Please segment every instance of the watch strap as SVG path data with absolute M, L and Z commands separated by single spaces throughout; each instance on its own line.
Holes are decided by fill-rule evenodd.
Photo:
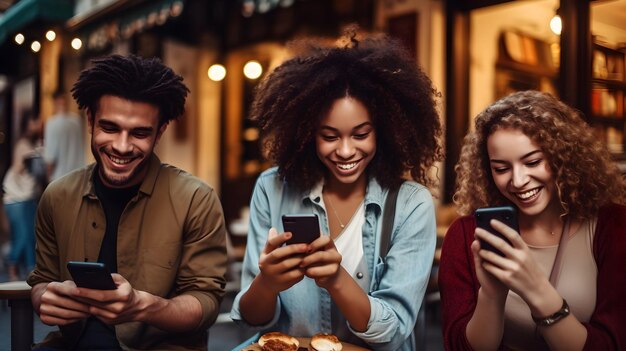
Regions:
M 563 304 L 561 308 L 556 312 L 550 316 L 538 318 L 534 316 L 532 316 L 533 321 L 539 326 L 549 326 L 554 324 L 566 317 L 570 314 L 570 309 L 565 299 L 563 299 Z

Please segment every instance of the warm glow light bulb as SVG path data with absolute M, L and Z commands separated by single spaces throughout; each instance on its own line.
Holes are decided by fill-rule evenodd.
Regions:
M 52 41 L 55 40 L 56 36 L 56 33 L 52 30 L 48 30 L 45 36 L 48 41 Z
M 20 45 L 24 43 L 25 39 L 24 35 L 20 33 L 16 34 L 16 35 L 14 39 L 17 44 Z
M 209 78 L 213 81 L 220 81 L 224 79 L 226 75 L 226 70 L 224 66 L 219 64 L 214 64 L 209 67 L 207 74 Z
M 260 77 L 263 71 L 263 69 L 261 65 L 258 61 L 252 60 L 247 62 L 244 66 L 243 71 L 245 76 L 250 79 L 256 79 Z
M 78 38 L 73 38 L 71 42 L 71 47 L 75 50 L 79 50 L 82 46 L 82 41 Z
M 550 23 L 550 27 L 553 33 L 557 34 L 555 35 L 560 35 L 562 30 L 562 24 L 561 17 L 557 15 L 556 15 L 551 19 Z
M 31 45 L 31 50 L 36 53 L 40 51 L 41 47 L 41 43 L 38 41 L 33 41 Z

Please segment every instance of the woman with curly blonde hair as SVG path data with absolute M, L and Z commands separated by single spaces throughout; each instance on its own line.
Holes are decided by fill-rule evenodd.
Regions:
M 546 93 L 525 91 L 512 94 L 494 103 L 476 117 L 474 131 L 467 135 L 457 167 L 457 190 L 454 199 L 463 215 L 452 224 L 444 240 L 439 274 L 445 345 L 448 350 L 616 350 L 626 348 L 626 276 L 619 272 L 626 250 L 626 232 L 625 182 L 606 149 L 582 118 L 580 113 Z M 519 232 L 494 219 L 490 224 L 503 238 L 476 227 L 476 222 L 472 214 L 478 207 L 512 205 L 518 212 Z M 484 242 L 500 250 L 500 254 L 483 248 Z
M 436 244 L 436 228 L 433 199 L 426 185 L 433 184 L 427 170 L 443 156 L 440 142 L 441 130 L 435 100 L 438 96 L 430 80 L 398 43 L 386 37 L 368 36 L 360 39 L 349 33 L 350 42 L 346 47 L 330 46 L 312 41 L 299 46 L 305 50 L 275 69 L 262 83 L 256 92 L 252 115 L 266 136 L 268 153 L 276 166 L 259 175 L 250 205 L 250 227 L 242 273 L 242 289 L 235 299 L 231 316 L 238 324 L 261 331 L 278 331 L 300 337 L 308 337 L 321 332 L 334 334 L 343 341 L 376 350 L 415 351 L 413 330 L 429 277 Z M 319 219 L 319 226 L 313 229 L 322 235 L 311 243 L 284 245 L 293 234 L 284 230 L 281 217 L 286 214 L 315 214 Z M 384 259 L 380 257 L 383 206 L 392 189 L 398 189 L 395 215 L 389 249 Z

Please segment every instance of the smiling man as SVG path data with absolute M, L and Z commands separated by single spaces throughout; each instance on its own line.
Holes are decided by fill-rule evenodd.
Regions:
M 82 73 L 72 89 L 73 96 L 81 109 L 85 109 L 91 135 L 91 149 L 96 162 L 51 183 L 41 198 L 36 221 L 37 249 L 37 265 L 27 280 L 32 287 L 32 303 L 44 323 L 59 326 L 61 333 L 53 333 L 35 349 L 46 350 L 66 349 L 101 350 L 137 349 L 207 350 L 207 329 L 215 321 L 224 291 L 226 259 L 224 218 L 221 205 L 213 189 L 188 173 L 161 162 L 153 151 L 170 122 L 182 115 L 188 90 L 181 78 L 157 59 L 115 55 L 93 61 L 93 65 Z M 77 287 L 66 268 L 67 261 L 101 262 L 107 266 L 117 286 L 116 290 L 97 290 Z

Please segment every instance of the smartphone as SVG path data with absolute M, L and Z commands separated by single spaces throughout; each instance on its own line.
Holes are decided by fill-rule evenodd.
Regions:
M 519 228 L 517 210 L 512 206 L 508 206 L 478 208 L 475 212 L 475 216 L 477 227 L 481 228 L 501 238 L 511 245 L 510 241 L 500 233 L 491 227 L 490 222 L 494 218 L 515 230 L 519 233 Z M 480 240 L 481 248 L 492 251 L 502 256 L 505 256 L 502 252 L 483 240 Z
M 92 262 L 69 261 L 67 264 L 67 268 L 71 275 L 76 285 L 79 287 L 102 290 L 115 290 L 117 287 L 113 280 L 110 272 L 104 263 Z
M 320 229 L 318 217 L 314 214 L 287 214 L 282 216 L 282 220 L 284 231 L 292 233 L 292 238 L 286 242 L 287 245 L 299 243 L 310 243 L 320 236 Z

